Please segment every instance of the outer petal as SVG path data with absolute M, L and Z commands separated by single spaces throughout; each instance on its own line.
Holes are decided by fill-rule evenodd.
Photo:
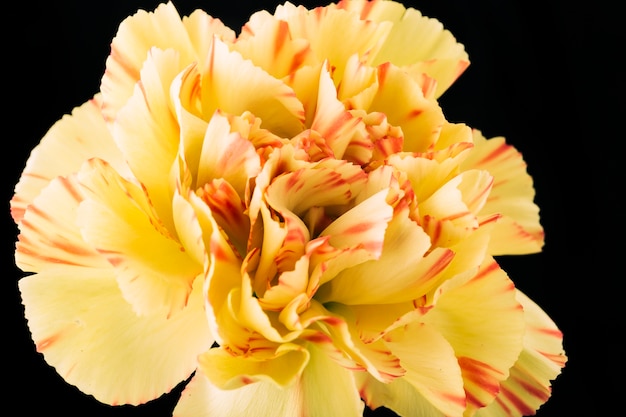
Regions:
M 118 113 L 113 129 L 115 140 L 135 175 L 145 187 L 162 221 L 172 231 L 171 208 L 172 182 L 170 178 L 170 171 L 178 152 L 180 134 L 170 98 L 170 86 L 182 68 L 178 54 L 172 50 L 163 51 L 156 49 L 152 49 L 141 71 L 141 82 L 137 84 L 135 90 L 125 105 Z
M 126 298 L 140 315 L 158 312 L 171 314 L 183 308 L 191 291 L 193 281 L 202 271 L 202 266 L 184 252 L 182 245 L 171 237 L 161 225 L 144 191 L 136 185 L 128 182 L 119 177 L 111 167 L 98 160 L 91 160 L 80 173 L 79 179 L 87 199 L 81 203 L 78 213 L 78 222 L 86 239 L 116 267 L 118 282 Z
M 476 417 L 495 417 L 505 415 L 513 417 L 520 417 L 524 415 L 534 415 L 536 410 L 547 401 L 551 394 L 550 381 L 554 379 L 559 375 L 567 360 L 562 345 L 562 334 L 555 324 L 541 308 L 521 292 L 517 291 L 516 298 L 524 306 L 524 317 L 528 328 L 524 336 L 524 348 L 518 360 L 512 368 L 508 379 L 501 384 L 500 392 L 495 401 L 485 408 L 478 411 Z
M 197 279 L 187 307 L 178 314 L 168 319 L 162 314 L 138 317 L 123 297 L 116 282 L 114 269 L 70 269 L 62 267 L 20 279 L 19 284 L 29 328 L 38 350 L 66 381 L 103 402 L 110 404 L 139 404 L 153 399 L 170 390 L 195 370 L 197 354 L 209 348 L 212 344 L 202 309 L 201 281 Z
M 500 383 L 508 377 L 509 368 L 515 363 L 521 351 L 524 332 L 524 314 L 521 306 L 515 297 L 515 286 L 492 258 L 488 257 L 481 266 L 478 272 L 469 280 L 459 277 L 446 282 L 440 290 L 441 294 L 434 307 L 422 319 L 439 330 L 453 347 L 462 371 L 467 398 L 468 415 L 490 403 L 498 393 Z
M 276 78 L 282 78 L 287 76 L 303 66 L 315 65 L 318 61 L 311 51 L 308 40 L 302 39 L 294 39 L 289 30 L 289 25 L 286 21 L 276 19 L 265 10 L 252 14 L 249 21 L 242 27 L 242 33 L 232 48 L 240 52 L 243 56 L 252 61 Z
M 378 111 L 386 114 L 390 123 L 401 127 L 404 134 L 404 150 L 410 152 L 424 152 L 435 144 L 444 124 L 445 119 L 441 109 L 436 101 L 427 99 L 423 94 L 421 87 L 405 72 L 389 63 L 378 66 L 378 90 L 370 105 L 365 108 L 369 113 Z
M 486 215 L 497 213 L 502 215 L 492 235 L 490 246 L 490 253 L 494 255 L 526 254 L 539 252 L 544 244 L 544 232 L 539 220 L 539 208 L 533 201 L 535 194 L 532 177 L 526 172 L 526 165 L 520 153 L 513 147 L 507 144 L 502 136 L 486 140 L 479 131 L 474 131 L 474 148 L 462 165 L 462 169 L 484 169 L 494 176 L 494 184 L 485 205 L 479 214 Z
M 399 378 L 394 380 L 389 383 L 382 383 L 364 372 L 356 372 L 355 376 L 361 395 L 367 406 L 373 409 L 384 407 L 392 410 L 400 416 L 407 417 L 446 417 L 446 415 L 440 410 L 419 391 L 404 378 Z
M 100 112 L 101 97 L 98 93 L 93 99 L 74 109 L 70 115 L 66 115 L 52 126 L 42 139 L 38 146 L 34 148 L 27 162 L 21 177 L 15 188 L 15 195 L 11 201 L 11 213 L 15 221 L 19 223 L 26 207 L 45 186 L 55 177 L 69 174 L 79 170 L 85 160 L 93 157 L 97 157 L 107 161 L 125 176 L 129 174 L 121 153 L 116 146 Z
M 391 350 L 400 360 L 400 364 L 407 372 L 403 379 L 411 385 L 429 402 L 447 416 L 462 416 L 466 406 L 466 402 L 461 371 L 453 349 L 445 338 L 435 327 L 421 323 L 414 323 L 398 328 L 387 334 L 384 339 Z M 403 401 L 397 400 L 402 406 Z
M 333 79 L 338 82 L 342 79 L 346 63 L 349 57 L 356 53 L 362 56 L 376 53 L 380 46 L 380 40 L 385 38 L 391 28 L 391 24 L 387 22 L 378 23 L 371 20 L 362 20 L 353 14 L 333 7 L 318 7 L 308 11 L 305 7 L 286 2 L 277 7 L 274 16 L 278 19 L 288 22 L 292 37 L 306 39 L 310 44 L 312 50 L 317 57 L 318 61 L 328 60 L 334 71 Z M 337 33 L 342 33 L 341 42 L 337 42 Z
M 318 349 L 309 345 L 307 348 L 312 356 L 301 377 L 291 386 L 281 389 L 271 382 L 261 381 L 231 390 L 221 390 L 211 383 L 202 373 L 198 372 L 183 392 L 179 403 L 174 410 L 174 417 L 292 417 L 296 416 L 317 417 L 362 417 L 364 405 L 360 399 L 351 373 L 337 364 Z
M 283 344 L 269 357 L 258 358 L 241 355 L 234 355 L 226 350 L 219 348 L 213 348 L 199 356 L 199 371 L 204 373 L 217 386 L 222 389 L 235 389 L 259 381 L 270 382 L 284 388 L 294 383 L 308 363 L 309 357 L 308 351 L 299 345 L 289 344 Z
M 140 78 L 139 73 L 150 49 L 154 47 L 161 49 L 175 49 L 180 55 L 181 61 L 185 66 L 197 61 L 202 63 L 213 34 L 232 41 L 235 37 L 234 32 L 223 25 L 219 20 L 212 18 L 202 11 L 197 11 L 183 21 L 171 1 L 159 5 L 153 12 L 139 11 L 122 22 L 111 44 L 111 53 L 106 62 L 106 69 L 101 86 L 104 97 L 104 114 L 107 121 L 112 123 L 117 112 L 131 96 L 136 83 Z
M 74 175 L 67 177 L 59 177 L 51 181 L 27 208 L 20 225 L 21 232 L 18 237 L 15 257 L 17 265 L 25 272 L 36 272 L 61 265 L 70 266 L 84 266 L 100 268 L 107 268 L 111 266 L 105 258 L 83 239 L 76 223 L 76 217 L 79 204 L 83 200 L 83 195 Z
M 438 20 L 425 17 L 417 10 L 413 8 L 405 8 L 400 3 L 388 1 L 343 0 L 338 3 L 338 7 L 344 8 L 359 13 L 361 19 L 368 19 L 378 22 L 389 21 L 394 23 L 392 29 L 377 53 L 371 56 L 373 66 L 389 61 L 398 66 L 416 66 L 420 69 L 412 68 L 413 72 L 424 72 L 437 81 L 436 97 L 438 97 L 459 77 L 469 64 L 468 55 L 462 44 L 458 43 L 454 37 Z
M 231 52 L 226 44 L 216 37 L 213 41 L 207 67 L 203 69 L 201 91 L 203 116 L 207 120 L 212 116 L 216 109 L 235 115 L 240 115 L 247 111 L 262 119 L 262 127 L 282 136 L 289 137 L 293 136 L 302 130 L 304 121 L 304 109 L 301 102 L 296 97 L 294 91 L 283 82 L 272 77 L 259 67 L 254 66 L 251 61 L 247 61 L 237 52 Z

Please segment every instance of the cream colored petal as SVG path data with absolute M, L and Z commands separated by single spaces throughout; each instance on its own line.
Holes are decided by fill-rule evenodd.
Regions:
M 407 371 L 402 380 L 407 382 L 437 409 L 447 416 L 454 416 L 461 417 L 465 409 L 466 401 L 461 371 L 453 348 L 436 327 L 426 324 L 417 322 L 395 329 L 383 337 L 387 345 L 400 360 L 400 364 Z M 401 401 L 394 402 L 402 404 Z
M 317 417 L 361 417 L 363 413 L 363 404 L 359 397 L 351 373 L 337 365 L 316 348 L 309 346 L 310 360 L 300 379 L 288 388 L 279 388 L 272 382 L 261 381 L 231 390 L 222 390 L 215 386 L 201 373 L 197 373 L 182 393 L 181 398 L 174 411 L 174 417 L 290 417 L 298 416 Z
M 408 153 L 399 153 L 392 155 L 388 158 L 388 163 L 406 174 L 417 201 L 422 202 L 426 200 L 430 197 L 458 174 L 461 160 L 469 151 L 469 149 L 465 149 L 456 154 L 447 154 L 439 160 L 437 153 L 431 154 L 420 155 Z
M 385 231 L 393 214 L 393 208 L 385 201 L 389 190 L 382 190 L 342 215 L 321 232 L 320 236 L 330 236 L 330 244 L 337 248 L 351 248 L 356 247 L 364 249 L 369 252 L 373 260 L 379 257 L 383 248 Z
M 518 360 L 511 369 L 508 379 L 501 384 L 500 391 L 494 402 L 476 413 L 476 417 L 494 417 L 504 415 L 519 417 L 523 415 L 534 415 L 536 410 L 551 397 L 551 381 L 559 375 L 567 360 L 562 343 L 563 335 L 556 325 L 542 309 L 524 294 L 518 290 L 515 296 L 524 308 L 524 316 L 527 327 L 524 337 L 524 348 Z
M 241 270 L 242 260 L 232 248 L 213 217 L 210 208 L 196 195 L 192 191 L 188 191 L 186 195 L 181 193 L 181 196 L 186 203 L 177 200 L 174 205 L 183 204 L 184 214 L 188 213 L 185 205 L 189 204 L 193 210 L 195 219 L 193 223 L 197 223 L 201 230 L 202 245 L 208 253 L 208 263 L 204 263 L 204 283 L 205 309 L 208 325 L 218 343 L 222 343 L 217 322 L 217 316 L 222 309 L 229 293 L 232 289 L 241 285 Z M 195 232 L 194 230 L 190 236 L 190 240 Z
M 293 344 L 283 344 L 269 357 L 259 358 L 252 356 L 235 355 L 221 348 L 213 348 L 199 356 L 199 371 L 205 374 L 211 382 L 221 389 L 236 389 L 246 385 L 261 381 L 273 383 L 282 388 L 289 387 L 298 379 L 309 360 L 309 352 L 301 346 Z
M 136 177 L 145 187 L 161 219 L 172 230 L 171 201 L 173 185 L 169 175 L 178 152 L 180 132 L 170 97 L 170 86 L 183 67 L 178 53 L 173 50 L 163 51 L 156 49 L 151 49 L 141 71 L 141 80 L 136 86 L 132 95 L 117 114 L 113 129 L 115 140 Z
M 422 226 L 431 238 L 433 246 L 442 247 L 450 247 L 460 242 L 480 226 L 477 215 L 487 198 L 492 187 L 493 179 L 487 171 L 472 170 L 464 172 L 449 181 L 432 194 L 428 199 L 420 202 L 418 208 Z
M 344 270 L 320 289 L 316 298 L 323 301 L 334 301 L 352 305 L 363 304 L 393 304 L 418 298 L 429 292 L 438 281 L 439 274 L 447 267 L 455 254 L 450 250 L 439 248 L 426 255 L 431 247 L 430 238 L 414 221 L 408 218 L 408 208 L 395 214 L 389 225 L 385 234 L 382 255 L 377 259 L 368 261 Z
M 536 253 L 540 251 L 544 243 L 544 232 L 540 222 L 539 209 L 533 201 L 535 194 L 532 177 L 527 173 L 526 164 L 521 154 L 512 146 L 507 144 L 502 136 L 486 140 L 479 131 L 474 131 L 474 148 L 462 165 L 462 169 L 484 169 L 494 176 L 494 184 L 488 199 L 480 214 L 485 215 L 498 212 L 502 217 L 494 231 L 490 248 L 490 253 L 495 255 Z
M 398 66 L 410 66 L 417 63 L 420 71 L 437 80 L 437 88 L 436 97 L 438 97 L 462 74 L 469 64 L 468 55 L 462 44 L 458 43 L 450 31 L 444 28 L 441 22 L 436 19 L 426 17 L 419 11 L 413 8 L 406 8 L 399 2 L 351 0 L 338 2 L 338 6 L 359 13 L 361 19 L 370 19 L 377 22 L 388 21 L 393 22 L 393 27 L 377 54 L 371 57 L 374 66 L 389 61 Z
M 280 311 L 288 305 L 293 300 L 302 294 L 306 294 L 308 286 L 309 270 L 309 256 L 302 256 L 295 264 L 293 270 L 287 270 L 278 276 L 278 282 L 266 291 L 259 299 L 259 303 L 265 310 Z
M 130 302 L 138 314 L 164 313 L 170 315 L 182 309 L 186 304 L 192 288 L 192 283 L 203 269 L 193 258 L 186 254 L 181 244 L 172 238 L 168 231 L 161 226 L 148 197 L 142 188 L 123 179 L 108 165 L 98 160 L 91 160 L 79 174 L 79 181 L 86 198 L 81 204 L 78 210 L 78 223 L 86 241 L 93 245 L 115 267 L 118 282 L 126 300 Z
M 198 188 L 214 179 L 224 179 L 234 188 L 241 199 L 245 197 L 249 180 L 261 171 L 261 162 L 252 143 L 236 132 L 231 132 L 231 125 L 226 117 L 216 112 L 210 120 L 206 130 L 200 155 L 197 180 Z
M 327 60 L 334 69 L 332 78 L 338 82 L 343 78 L 345 65 L 349 57 L 356 53 L 362 56 L 370 54 L 375 55 L 380 47 L 382 39 L 386 37 L 391 28 L 391 24 L 386 22 L 378 23 L 372 21 L 360 20 L 358 16 L 333 7 L 320 7 L 310 10 L 287 2 L 278 6 L 274 14 L 275 18 L 288 22 L 291 35 L 295 38 L 302 38 L 310 42 L 311 47 L 319 62 Z M 337 33 L 342 33 L 341 42 L 337 42 Z
M 300 338 L 314 343 L 316 347 L 322 350 L 337 363 L 343 367 L 355 371 L 366 370 L 378 380 L 387 382 L 405 374 L 405 370 L 400 365 L 398 359 L 382 341 L 376 341 L 365 344 L 359 337 L 357 325 L 351 309 L 338 303 L 327 303 L 323 305 L 316 300 L 312 300 L 310 308 L 301 314 L 301 323 L 307 330 L 303 331 Z
M 11 213 L 16 223 L 20 222 L 26 208 L 46 185 L 55 177 L 68 175 L 79 170 L 84 161 L 93 157 L 97 157 L 107 161 L 125 176 L 130 175 L 121 153 L 116 146 L 100 112 L 101 97 L 98 93 L 94 98 L 73 109 L 70 115 L 65 115 L 50 128 L 41 141 L 32 151 L 30 155 L 20 179 L 15 188 L 15 194 L 11 200 Z
M 154 11 L 138 10 L 135 14 L 126 18 L 120 25 L 116 34 L 111 43 L 111 52 L 106 61 L 105 72 L 100 85 L 104 100 L 103 114 L 107 122 L 114 122 L 117 113 L 126 103 L 133 93 L 135 85 L 140 78 L 140 73 L 149 52 L 154 47 L 164 50 L 171 48 L 177 51 L 184 66 L 197 61 L 196 48 L 203 49 L 197 39 L 197 34 L 192 35 L 194 41 L 192 42 L 178 12 L 172 2 L 161 3 Z M 194 30 L 194 24 L 186 24 L 190 29 Z M 218 33 L 223 33 L 222 29 L 218 29 Z M 214 29 L 215 24 L 208 27 Z
M 377 409 L 380 407 L 384 407 L 393 411 L 401 416 L 410 416 L 447 417 L 444 413 L 433 405 L 427 398 L 404 378 L 399 378 L 387 383 L 380 382 L 365 372 L 355 372 L 355 379 L 362 397 L 368 407 L 372 409 Z
M 345 205 L 355 196 L 366 178 L 366 174 L 360 168 L 345 161 L 334 160 L 332 161 L 323 161 L 319 164 L 281 175 L 274 180 L 266 190 L 266 200 L 271 207 L 281 212 L 289 211 L 301 217 L 310 208 L 317 206 Z
M 305 66 L 314 65 L 318 62 L 309 47 L 309 42 L 304 39 L 293 39 L 287 22 L 275 18 L 265 11 L 261 11 L 253 14 L 242 28 L 240 36 L 232 49 L 237 51 L 276 78 L 282 78 L 288 76 L 301 67 Z
M 195 192 L 208 206 L 214 219 L 226 235 L 229 241 L 242 257 L 245 256 L 250 230 L 250 224 L 245 203 L 231 184 L 223 179 L 218 180 L 213 180 Z
M 344 106 L 337 98 L 337 92 L 330 75 L 328 71 L 323 67 L 320 75 L 318 96 L 316 109 L 314 118 L 310 127 L 323 136 L 327 145 L 332 149 L 334 157 L 341 160 L 351 140 L 363 127 L 360 118 L 354 116 L 346 110 Z
M 216 37 L 213 41 L 207 66 L 202 72 L 201 96 L 203 113 L 206 120 L 213 116 L 216 109 L 235 115 L 240 115 L 247 111 L 262 119 L 261 127 L 270 130 L 278 135 L 289 137 L 293 136 L 301 131 L 304 125 L 304 109 L 301 102 L 296 97 L 294 91 L 283 82 L 271 76 L 251 62 L 246 60 L 237 52 L 229 51 L 228 46 Z
M 522 339 L 525 331 L 524 314 L 522 307 L 516 299 L 515 287 L 506 274 L 492 258 L 488 257 L 473 278 L 458 285 L 456 280 L 446 281 L 434 308 L 425 315 L 422 320 L 436 328 L 453 347 L 462 371 L 466 391 L 469 414 L 493 401 L 499 391 L 500 383 L 508 377 L 509 369 L 515 363 L 522 349 Z
M 366 110 L 370 112 L 381 112 L 386 114 L 390 123 L 401 127 L 404 134 L 404 150 L 410 152 L 424 152 L 435 144 L 443 126 L 445 119 L 441 109 L 435 100 L 429 100 L 424 97 L 421 86 L 414 81 L 410 76 L 399 68 L 389 63 L 378 66 L 378 89 L 371 103 Z
M 202 283 L 197 279 L 186 308 L 168 319 L 162 314 L 138 316 L 124 299 L 117 284 L 114 269 L 71 268 L 60 267 L 21 279 L 19 284 L 29 328 L 38 350 L 66 381 L 107 404 L 140 404 L 156 398 L 172 389 L 191 374 L 196 367 L 198 354 L 209 348 L 212 343 L 202 306 Z
M 59 177 L 51 181 L 41 192 L 27 208 L 20 225 L 20 232 L 16 246 L 15 258 L 17 266 L 26 272 L 35 272 L 62 265 L 66 266 L 104 268 L 111 267 L 104 256 L 98 253 L 91 245 L 84 241 L 76 221 L 78 206 L 84 197 L 74 175 L 66 177 Z
M 234 42 L 237 36 L 234 30 L 226 26 L 219 18 L 211 16 L 201 9 L 194 9 L 189 16 L 183 16 L 182 21 L 192 46 L 195 52 L 195 56 L 198 57 L 198 63 L 201 67 L 206 63 L 202 60 L 209 56 L 209 51 L 211 47 L 212 38 L 211 34 L 217 35 L 221 39 L 228 43 Z

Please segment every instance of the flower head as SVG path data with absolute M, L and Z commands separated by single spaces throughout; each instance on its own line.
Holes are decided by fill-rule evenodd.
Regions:
M 548 316 L 516 287 L 494 258 L 499 255 L 535 253 L 544 245 L 532 181 L 521 155 L 501 137 L 486 139 L 478 129 L 447 121 L 437 99 L 470 64 L 465 49 L 439 22 L 392 0 L 346 0 L 310 10 L 290 3 L 252 15 L 239 34 L 199 9 L 182 19 L 171 2 L 150 12 L 140 10 L 122 22 L 112 44 L 99 93 L 56 123 L 33 151 L 11 201 L 12 214 L 20 230 L 15 262 L 29 275 L 19 281 L 28 324 L 37 348 L 68 382 L 108 404 L 141 404 L 159 396 L 193 374 L 174 412 L 175 416 L 360 416 L 365 406 L 390 408 L 400 415 L 490 416 L 531 414 L 550 397 L 550 383 L 565 364 L 560 332 Z

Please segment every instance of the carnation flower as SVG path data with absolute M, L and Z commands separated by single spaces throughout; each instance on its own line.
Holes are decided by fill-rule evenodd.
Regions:
M 486 139 L 477 128 L 447 121 L 437 99 L 470 65 L 466 50 L 441 23 L 392 0 L 344 0 L 311 10 L 286 2 L 274 10 L 254 13 L 238 34 L 200 9 L 182 19 L 171 2 L 149 12 L 141 10 L 123 21 L 113 41 L 98 94 L 55 123 L 31 154 L 11 200 L 11 213 L 20 230 L 15 255 L 18 266 L 29 275 L 18 281 L 35 347 L 66 381 L 105 404 L 148 403 L 190 377 L 174 412 L 175 417 L 222 416 L 361 416 L 365 407 L 390 409 L 403 416 L 518 416 L 532 414 L 549 398 L 551 382 L 566 363 L 560 330 L 544 311 L 518 289 L 496 261 L 498 255 L 531 254 L 543 249 L 543 233 L 532 182 L 521 154 L 501 137 Z

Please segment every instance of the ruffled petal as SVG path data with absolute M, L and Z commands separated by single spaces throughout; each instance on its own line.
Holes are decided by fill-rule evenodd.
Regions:
M 367 251 L 373 259 L 378 258 L 382 252 L 385 232 L 392 217 L 393 213 L 393 208 L 386 201 L 388 190 L 382 190 L 345 213 L 337 219 L 321 232 L 320 236 L 330 236 L 330 244 L 337 248 L 361 248 Z
M 173 50 L 163 51 L 153 48 L 149 53 L 141 70 L 141 80 L 136 86 L 132 95 L 118 112 L 113 128 L 115 140 L 136 177 L 146 188 L 151 200 L 161 219 L 169 229 L 172 229 L 171 209 L 172 183 L 170 176 L 171 168 L 178 152 L 180 134 L 170 97 L 170 86 L 177 75 L 183 68 L 178 53 Z
M 489 171 L 494 177 L 494 185 L 480 215 L 488 215 L 496 212 L 502 216 L 492 235 L 490 246 L 490 253 L 494 255 L 528 254 L 540 251 L 544 243 L 544 232 L 539 220 L 539 208 L 533 201 L 535 194 L 532 177 L 527 173 L 526 164 L 521 154 L 512 146 L 507 144 L 502 136 L 486 140 L 479 131 L 475 130 L 474 135 L 475 147 L 462 165 L 463 169 L 483 169 Z
M 429 402 L 446 416 L 462 416 L 466 406 L 466 401 L 461 370 L 452 346 L 434 326 L 416 322 L 396 329 L 386 334 L 384 339 L 391 352 L 399 358 L 401 366 L 406 370 L 406 375 L 402 379 L 407 382 Z M 402 401 L 397 401 L 402 405 Z M 390 408 L 394 405 L 390 404 Z
M 106 268 L 110 267 L 108 261 L 89 244 L 84 241 L 76 221 L 77 211 L 83 195 L 74 175 L 67 177 L 58 177 L 50 182 L 27 208 L 20 225 L 20 232 L 16 246 L 15 260 L 17 265 L 25 272 L 35 272 L 60 265 L 82 267 Z
M 413 8 L 405 8 L 401 3 L 384 1 L 344 0 L 338 2 L 338 7 L 359 13 L 361 19 L 366 19 L 378 22 L 392 22 L 393 26 L 389 34 L 384 39 L 379 51 L 370 58 L 374 66 L 388 61 L 398 66 L 409 66 L 413 72 L 423 72 L 437 81 L 435 97 L 439 97 L 464 71 L 469 65 L 469 59 L 463 45 L 457 42 L 454 36 L 436 19 L 425 17 L 417 10 Z
M 160 5 L 152 12 L 141 10 L 123 21 L 111 43 L 111 52 L 106 61 L 106 69 L 101 84 L 104 101 L 103 112 L 106 122 L 114 122 L 117 113 L 125 104 L 132 94 L 136 83 L 140 78 L 140 71 L 149 52 L 153 47 L 163 50 L 172 49 L 178 52 L 183 67 L 197 61 L 203 63 L 207 56 L 208 44 L 214 35 L 230 41 L 234 40 L 235 34 L 218 20 L 212 18 L 201 11 L 197 11 L 183 21 L 171 1 Z
M 19 284 L 29 328 L 38 350 L 66 381 L 107 404 L 142 404 L 168 392 L 192 373 L 197 365 L 196 356 L 210 347 L 213 341 L 208 331 L 202 305 L 202 282 L 197 280 L 186 308 L 168 319 L 162 314 L 137 316 L 130 305 L 123 298 L 115 278 L 115 271 L 111 268 L 104 269 L 60 267 L 20 279 Z
M 334 7 L 319 7 L 309 10 L 302 6 L 296 6 L 288 1 L 277 7 L 274 15 L 275 19 L 283 20 L 289 23 L 289 29 L 292 37 L 305 39 L 309 42 L 313 51 L 319 62 L 327 60 L 333 68 L 333 79 L 338 83 L 343 79 L 344 69 L 349 57 L 356 53 L 361 56 L 374 55 L 379 49 L 381 42 L 387 35 L 391 28 L 391 24 L 387 22 L 378 23 L 371 20 L 362 20 L 356 15 Z M 337 33 L 342 33 L 341 42 L 337 42 Z
M 418 390 L 404 378 L 399 378 L 387 383 L 380 382 L 365 372 L 355 372 L 355 377 L 361 396 L 369 408 L 374 410 L 383 407 L 392 410 L 400 416 L 414 416 L 445 417 L 447 416 L 430 401 Z
M 466 238 L 480 226 L 477 215 L 487 198 L 493 182 L 492 176 L 486 171 L 471 170 L 461 173 L 441 187 L 425 201 L 421 201 L 418 208 L 422 226 L 429 235 L 434 246 L 443 247 L 451 247 Z
M 524 317 L 527 327 L 524 337 L 524 347 L 515 365 L 511 368 L 508 379 L 501 384 L 499 393 L 494 402 L 476 413 L 476 417 L 495 417 L 505 415 L 513 417 L 520 417 L 524 415 L 534 415 L 536 410 L 549 399 L 551 392 L 551 381 L 559 375 L 567 360 L 563 349 L 562 342 L 563 335 L 556 325 L 541 308 L 524 294 L 518 290 L 515 296 L 524 308 Z
M 234 389 L 260 381 L 271 382 L 282 388 L 292 385 L 302 372 L 309 360 L 309 352 L 301 346 L 293 344 L 281 344 L 274 352 L 266 354 L 261 357 L 253 356 L 233 355 L 223 348 L 213 348 L 199 356 L 199 371 L 204 373 L 219 389 Z
M 67 175 L 79 170 L 85 160 L 93 157 L 97 157 L 107 161 L 124 176 L 129 175 L 129 170 L 106 125 L 100 111 L 101 101 L 101 94 L 96 94 L 94 98 L 73 109 L 71 115 L 66 115 L 52 126 L 31 153 L 20 179 L 15 188 L 15 194 L 11 201 L 11 213 L 16 223 L 20 222 L 26 208 L 40 191 L 55 177 Z
M 404 151 L 413 152 L 425 152 L 435 144 L 440 133 L 445 119 L 441 109 L 436 101 L 427 99 L 423 94 L 421 86 L 414 81 L 407 73 L 389 63 L 378 66 L 378 89 L 370 104 L 363 103 L 367 112 L 382 112 L 386 114 L 390 124 L 401 126 L 404 136 Z
M 180 400 L 174 411 L 174 417 L 291 417 L 295 416 L 320 417 L 362 417 L 364 405 L 360 399 L 351 373 L 338 365 L 315 347 L 309 346 L 310 357 L 309 364 L 304 370 L 300 378 L 288 387 L 282 388 L 271 382 L 261 381 L 249 384 L 237 389 L 223 390 L 212 384 L 206 376 L 200 372 L 195 375 L 183 392 Z
M 462 276 L 448 281 L 440 288 L 441 294 L 436 300 L 435 307 L 423 316 L 423 321 L 435 327 L 453 347 L 462 371 L 467 399 L 467 407 L 470 414 L 492 402 L 498 393 L 500 385 L 508 376 L 510 368 L 518 358 L 522 348 L 522 339 L 525 331 L 524 314 L 522 307 L 515 297 L 516 289 L 505 273 L 493 259 L 488 257 L 483 263 L 477 273 L 469 280 Z
M 304 109 L 301 102 L 296 97 L 294 91 L 282 81 L 272 77 L 259 67 L 254 66 L 252 62 L 244 59 L 238 52 L 230 51 L 227 45 L 216 37 L 213 41 L 207 67 L 202 72 L 201 94 L 203 115 L 207 121 L 212 116 L 216 109 L 235 115 L 240 115 L 247 111 L 262 119 L 262 127 L 282 136 L 289 137 L 293 136 L 301 131 L 304 125 Z
M 294 39 L 291 33 L 288 22 L 276 19 L 266 11 L 260 11 L 253 14 L 242 28 L 241 34 L 233 46 L 233 50 L 239 51 L 246 59 L 250 59 L 258 66 L 262 68 L 274 77 L 280 79 L 289 75 L 296 71 L 301 67 L 314 65 L 318 62 L 309 46 L 309 42 L 305 39 Z
M 429 292 L 438 281 L 438 276 L 446 267 L 455 255 L 451 250 L 438 248 L 426 255 L 431 247 L 430 239 L 420 226 L 408 218 L 408 208 L 394 215 L 385 234 L 383 248 L 380 258 L 357 265 L 343 271 L 321 288 L 316 298 L 320 300 L 335 301 L 347 304 L 391 304 L 416 299 Z
M 116 269 L 118 282 L 126 299 L 131 303 L 138 314 L 147 314 L 159 312 L 169 315 L 182 309 L 186 304 L 195 278 L 201 273 L 204 267 L 184 252 L 184 248 L 161 224 L 147 196 L 142 188 L 121 178 L 110 166 L 100 160 L 90 160 L 79 174 L 79 180 L 86 197 L 78 209 L 78 223 L 87 242 L 93 245 Z
M 261 162 L 252 143 L 237 132 L 231 132 L 231 126 L 227 118 L 217 111 L 211 118 L 207 127 L 199 157 L 199 163 L 196 182 L 199 187 L 215 179 L 225 179 L 236 191 L 242 200 L 245 196 L 246 188 L 250 179 L 258 174 L 261 170 Z

